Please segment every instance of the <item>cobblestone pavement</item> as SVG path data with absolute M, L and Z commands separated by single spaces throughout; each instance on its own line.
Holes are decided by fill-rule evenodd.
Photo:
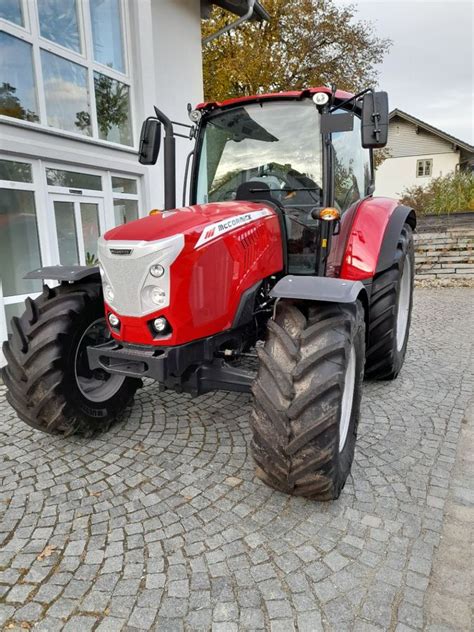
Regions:
M 66 630 L 70 632 L 136 630 L 257 630 L 314 632 L 318 630 L 395 630 L 399 632 L 426 627 L 426 597 L 434 558 L 440 542 L 461 425 L 473 387 L 472 344 L 474 292 L 462 289 L 417 290 L 413 327 L 406 364 L 397 382 L 367 384 L 364 391 L 361 428 L 352 475 L 338 502 L 318 504 L 273 492 L 255 479 L 248 444 L 249 396 L 219 393 L 193 400 L 186 396 L 160 393 L 150 385 L 139 393 L 130 417 L 103 437 L 89 441 L 73 438 L 63 440 L 42 435 L 20 423 L 0 392 L 0 592 L 0 629 Z M 457 621 L 437 623 L 431 619 L 429 630 L 454 630 Z

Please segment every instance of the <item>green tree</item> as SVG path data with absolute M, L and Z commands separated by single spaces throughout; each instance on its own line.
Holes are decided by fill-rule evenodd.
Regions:
M 377 37 L 371 24 L 356 19 L 356 9 L 352 6 L 336 6 L 333 0 L 264 0 L 262 4 L 271 16 L 270 22 L 250 22 L 217 38 L 204 47 L 203 62 L 205 96 L 206 100 L 219 100 L 235 96 L 296 89 L 312 86 L 335 84 L 339 89 L 354 91 L 374 84 L 377 78 L 376 65 L 382 61 L 391 44 L 390 40 Z M 207 36 L 236 19 L 231 14 L 215 7 L 210 19 L 203 22 L 203 37 Z

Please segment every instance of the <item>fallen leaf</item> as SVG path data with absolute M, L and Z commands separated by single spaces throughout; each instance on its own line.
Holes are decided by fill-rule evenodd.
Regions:
M 100 497 L 101 493 L 100 491 L 90 491 L 89 494 L 89 496 L 98 497 Z
M 231 476 L 231 477 L 226 478 L 224 482 L 229 485 L 233 487 L 235 487 L 241 484 L 242 483 L 242 479 L 235 477 Z
M 56 547 L 51 545 L 47 545 L 43 550 L 37 557 L 37 560 L 41 561 L 48 557 L 50 557 L 56 549 Z

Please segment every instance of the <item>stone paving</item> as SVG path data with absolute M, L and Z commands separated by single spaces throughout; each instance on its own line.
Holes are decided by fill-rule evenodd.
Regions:
M 362 417 L 352 476 L 337 503 L 318 504 L 273 492 L 255 478 L 249 450 L 249 396 L 217 392 L 194 400 L 186 395 L 162 394 L 151 384 L 139 392 L 129 417 L 103 437 L 91 440 L 52 438 L 34 431 L 19 421 L 0 394 L 0 630 L 90 631 L 183 630 L 299 632 L 397 630 L 455 630 L 460 625 L 426 617 L 426 603 L 433 562 L 440 543 L 461 426 L 473 387 L 472 341 L 474 292 L 461 289 L 418 290 L 407 362 L 397 382 L 365 384 Z

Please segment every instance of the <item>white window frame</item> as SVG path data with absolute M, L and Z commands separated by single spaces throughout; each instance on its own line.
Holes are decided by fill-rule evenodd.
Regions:
M 108 146 L 133 149 L 138 146 L 137 132 L 134 115 L 136 105 L 135 101 L 134 78 L 131 70 L 130 55 L 130 20 L 128 4 L 125 0 L 118 0 L 120 9 L 125 72 L 123 73 L 95 61 L 93 47 L 89 0 L 77 0 L 78 12 L 78 25 L 82 51 L 78 53 L 41 36 L 37 0 L 21 0 L 25 25 L 21 27 L 0 18 L 0 25 L 2 30 L 32 46 L 32 61 L 39 122 L 29 122 L 1 115 L 0 118 L 6 121 L 20 121 L 30 126 L 57 131 L 63 134 L 86 141 L 92 139 Z M 41 49 L 85 68 L 87 75 L 87 83 L 92 132 L 90 136 L 48 125 L 44 84 L 41 61 Z M 132 145 L 126 145 L 99 138 L 94 81 L 94 71 L 128 86 L 129 100 L 129 121 L 132 137 Z
M 431 177 L 433 170 L 433 159 L 432 158 L 428 159 L 421 159 L 417 160 L 416 167 L 416 178 L 427 177 Z M 422 174 L 419 174 L 419 168 L 422 164 Z M 428 174 L 427 171 L 427 166 L 428 168 Z
M 45 228 L 38 212 L 39 202 L 37 191 L 37 171 L 35 167 L 35 161 L 28 158 L 8 156 L 0 153 L 0 159 L 12 162 L 17 162 L 31 165 L 32 182 L 18 182 L 10 180 L 4 180 L 0 179 L 0 189 L 20 190 L 33 192 L 33 196 L 35 207 L 36 221 L 40 254 L 40 259 L 43 265 L 45 264 L 43 256 L 43 248 L 46 247 L 44 229 Z M 21 303 L 29 296 L 35 298 L 41 294 L 41 292 L 37 292 L 29 294 L 23 294 L 11 295 L 7 297 L 3 295 L 3 287 L 2 278 L 0 272 L 0 341 L 7 339 L 8 333 L 5 307 L 9 305 Z
M 112 197 L 112 209 L 114 216 L 114 227 L 115 225 L 115 211 L 113 203 L 114 200 L 132 200 L 137 201 L 137 220 L 144 216 L 141 201 L 142 197 L 141 192 L 142 182 L 143 178 L 142 178 L 128 174 L 113 172 L 109 172 L 109 179 Z M 114 192 L 112 186 L 112 177 L 118 177 L 136 181 L 137 193 L 133 194 Z

